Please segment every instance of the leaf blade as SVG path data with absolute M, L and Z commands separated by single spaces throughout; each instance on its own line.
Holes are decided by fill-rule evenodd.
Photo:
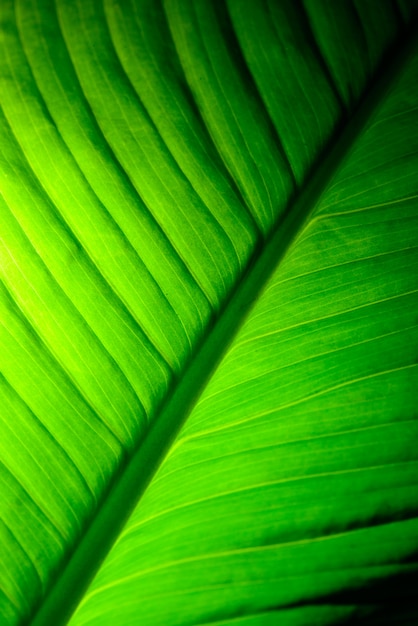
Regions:
M 278 620 L 283 609 L 291 624 L 308 617 L 312 603 L 320 604 L 326 616 L 326 606 L 343 600 L 349 604 L 345 618 L 385 620 L 386 603 L 413 601 L 412 585 L 417 576 L 416 549 L 418 522 L 415 389 L 418 381 L 416 307 L 418 303 L 416 185 L 417 135 L 412 133 L 405 101 L 416 96 L 413 80 L 418 62 L 413 53 L 400 78 L 342 164 L 228 350 L 70 623 L 78 626 L 110 622 L 118 616 L 128 623 L 140 615 L 144 623 L 215 623 L 272 610 Z M 413 162 L 410 168 L 388 167 L 402 142 L 404 152 Z M 344 200 L 341 213 L 328 210 L 337 187 Z M 352 174 L 356 171 L 366 194 L 351 193 Z M 401 143 L 398 128 L 406 134 Z
M 2 303 L 10 329 L 19 328 L 11 341 L 10 333 L 4 335 L 5 345 L 10 348 L 14 362 L 2 359 L 9 377 L 10 376 L 27 401 L 26 408 L 21 400 L 15 406 L 28 426 L 35 422 L 27 407 L 36 407 L 35 418 L 41 416 L 41 421 L 51 425 L 52 430 L 68 428 L 67 423 L 78 429 L 78 415 L 68 410 L 68 401 L 73 400 L 84 408 L 81 410 L 81 424 L 84 419 L 87 430 L 100 423 L 104 438 L 112 442 L 110 455 L 105 455 L 98 445 L 100 440 L 90 436 L 82 444 L 91 448 L 85 454 L 71 437 L 63 439 L 64 448 L 68 445 L 77 456 L 86 476 L 94 487 L 94 499 L 100 500 L 115 477 L 125 466 L 127 456 L 130 456 L 147 428 L 142 418 L 139 420 L 135 417 L 135 410 L 141 415 L 154 416 L 163 397 L 170 392 L 173 380 L 170 367 L 181 371 L 187 361 L 187 352 L 197 348 L 204 328 L 212 327 L 211 306 L 216 312 L 230 294 L 230 289 L 239 276 L 238 265 L 241 271 L 258 245 L 258 235 L 251 219 L 248 220 L 249 208 L 242 205 L 238 193 L 235 200 L 235 206 L 243 210 L 240 216 L 241 224 L 235 232 L 230 220 L 225 221 L 225 232 L 229 227 L 236 241 L 240 228 L 246 242 L 237 255 L 228 242 L 228 248 L 222 249 L 228 238 L 204 208 L 203 214 L 210 218 L 203 231 L 208 234 L 204 247 L 186 237 L 193 229 L 190 224 L 200 225 L 203 229 L 204 222 L 200 222 L 200 194 L 189 196 L 190 186 L 162 139 L 162 131 L 155 131 L 135 93 L 121 70 L 121 66 L 109 41 L 106 20 L 114 6 L 110 1 L 102 9 L 100 2 L 71 8 L 63 3 L 59 7 L 57 16 L 52 3 L 46 0 L 33 3 L 16 2 L 16 22 L 12 3 L 6 2 L 6 14 L 2 13 L 3 58 L 8 58 L 11 53 L 19 55 L 16 64 L 2 63 L 2 83 L 8 90 L 11 74 L 15 99 L 11 99 L 6 92 L 4 108 L 16 134 L 29 150 L 31 166 L 12 136 L 8 122 L 2 118 L 2 129 L 7 158 L 2 153 L 2 188 L 6 189 L 6 202 L 12 205 L 14 217 L 8 217 L 10 247 L 5 249 L 5 264 L 2 270 L 7 269 L 5 282 L 8 288 L 2 291 L 4 297 Z M 78 240 L 82 231 L 88 238 L 92 235 L 78 221 L 73 222 L 73 229 L 79 236 L 76 237 L 51 200 L 51 196 L 59 204 L 62 201 L 51 182 L 38 164 L 37 170 L 43 183 L 35 176 L 31 168 L 38 158 L 35 147 L 25 138 L 27 119 L 20 119 L 26 109 L 18 89 L 27 89 L 27 95 L 37 92 L 33 105 L 41 128 L 48 127 L 80 187 L 78 194 L 88 201 L 90 210 L 97 209 L 100 203 L 111 209 L 110 231 L 102 219 L 101 236 L 105 242 L 107 234 L 116 245 L 118 240 L 121 244 L 120 251 L 130 250 L 128 255 L 140 275 L 154 291 L 154 303 L 164 302 L 167 320 L 171 319 L 181 338 L 182 329 L 186 332 L 176 345 L 182 344 L 182 355 L 177 354 L 177 350 L 170 345 L 171 322 L 167 328 L 160 324 L 161 334 L 157 337 L 158 350 L 152 343 L 139 325 L 135 326 L 130 309 L 100 276 L 102 269 L 91 260 L 100 258 L 100 242 L 98 248 L 93 238 L 85 249 L 85 241 Z M 62 566 L 73 548 L 62 543 L 50 565 L 45 561 L 45 546 L 39 541 L 34 547 L 29 543 L 26 535 L 27 530 L 18 519 L 9 502 L 16 502 L 16 496 L 21 493 L 27 512 L 31 497 L 15 481 L 10 489 L 10 476 L 5 471 L 7 496 L 4 509 L 23 545 L 29 546 L 28 572 L 32 567 L 31 561 L 44 560 L 46 576 L 43 583 L 47 588 L 59 562 Z M 143 146 L 129 155 L 123 140 L 117 145 L 114 131 L 120 120 L 120 113 L 133 112 L 133 126 L 140 126 L 141 133 L 133 132 L 129 122 L 123 136 L 127 138 L 127 145 L 136 146 L 144 128 L 147 145 L 152 145 L 154 164 L 163 159 L 166 175 L 158 181 L 158 175 L 154 180 L 156 187 L 145 181 L 151 169 L 138 165 L 138 154 L 143 154 Z M 173 233 L 170 226 L 164 229 L 156 221 L 153 212 L 168 211 L 166 224 L 176 218 L 176 207 L 151 201 L 156 189 L 166 188 L 169 180 L 173 181 L 173 187 L 184 190 L 185 205 L 182 207 L 186 228 L 177 228 L 177 241 L 183 241 L 181 254 L 174 254 Z M 71 352 L 71 340 L 64 350 L 54 339 L 54 333 L 49 329 L 64 319 L 69 321 L 71 332 L 79 335 L 78 353 L 85 350 L 84 363 L 89 362 L 97 378 L 86 379 L 86 370 L 77 371 L 77 351 Z M 33 310 L 9 252 L 17 240 L 23 241 L 25 236 L 31 243 L 33 250 L 24 243 L 26 257 L 22 255 L 18 270 L 28 274 L 26 285 L 39 287 L 45 302 L 50 304 L 44 311 L 38 309 L 38 302 Z M 66 84 L 75 90 L 82 112 L 80 117 L 69 122 L 72 117 L 67 101 L 56 103 L 54 95 L 57 85 Z M 113 67 L 113 77 L 120 84 L 122 95 L 109 91 L 109 97 L 114 97 L 110 119 L 106 119 L 107 111 L 97 84 L 106 84 L 105 70 Z M 157 421 L 156 431 L 163 437 L 164 444 L 151 436 L 145 442 L 145 458 L 147 453 L 152 466 L 146 468 L 145 474 L 155 467 L 155 456 L 151 444 L 157 442 L 157 448 L 163 453 L 163 445 L 168 446 L 170 434 L 163 433 L 163 425 Z M 88 99 L 106 128 L 104 134 L 111 145 L 115 147 L 119 160 L 115 159 L 111 149 L 107 148 L 99 127 L 91 114 L 88 103 L 79 86 L 77 75 L 71 67 L 71 58 L 74 62 L 83 86 L 90 95 Z M 106 393 L 100 388 L 100 383 L 110 386 L 119 366 L 124 371 L 112 388 L 117 392 L 117 410 L 112 414 L 111 407 L 106 406 Z M 219 158 L 213 171 L 218 168 L 218 179 L 233 198 L 234 189 L 252 181 L 231 182 Z M 61 399 L 46 385 L 49 363 L 54 371 L 53 379 L 66 391 L 66 408 L 61 416 Z M 85 530 L 86 519 L 97 516 L 96 504 L 83 505 L 78 501 L 78 515 Z M 53 415 L 48 415 L 48 403 L 42 402 L 30 378 L 38 380 L 46 399 L 52 394 Z M 74 25 L 87 26 L 95 45 L 74 36 Z M 187 383 L 177 398 L 185 398 L 187 406 L 194 402 L 196 392 Z M 259 111 L 254 119 L 261 124 L 261 128 L 270 127 L 257 95 L 256 109 Z M 48 26 L 52 32 L 52 41 L 62 38 L 60 28 L 64 28 L 68 50 L 63 45 L 49 47 Z M 228 74 L 222 74 L 224 57 L 215 50 L 211 53 L 218 72 L 228 81 Z M 217 335 L 229 338 L 234 322 L 231 315 L 222 321 L 224 331 Z M 80 141 L 77 126 L 81 118 L 92 134 Z M 108 193 L 102 172 L 97 172 L 97 166 L 111 175 L 116 182 Z M 238 64 L 235 83 L 245 93 L 249 92 L 244 82 L 242 82 L 242 67 Z M 124 423 L 131 409 L 127 408 L 125 393 L 137 408 L 131 412 L 132 420 L 127 430 Z M 94 142 L 97 140 L 106 157 L 103 161 L 94 157 Z M 245 305 L 252 292 L 250 288 L 234 306 L 241 315 L 240 306 Z M 135 306 L 142 321 L 147 318 L 152 320 L 153 311 L 141 311 L 142 305 Z M 53 72 L 54 50 L 67 57 L 65 62 L 57 58 L 58 71 Z M 234 158 L 245 164 L 246 159 L 254 161 L 250 151 L 248 155 L 235 153 Z M 24 614 L 29 608 L 16 579 L 18 597 L 21 597 Z M 214 40 L 219 41 L 219 16 L 214 16 Z M 19 354 L 32 365 L 25 372 L 17 360 Z M 116 427 L 120 439 L 124 439 L 124 451 L 113 437 L 112 429 Z M 131 295 L 128 288 L 125 293 L 132 304 L 141 300 L 141 294 Z M 158 266 L 158 254 L 162 251 L 169 270 Z M 124 339 L 119 343 L 118 337 L 122 332 L 118 317 L 126 321 Z M 33 520 L 36 528 L 38 512 L 36 504 L 27 518 Z M 209 354 L 215 353 L 214 360 L 221 355 L 216 344 L 208 347 Z M 49 458 L 52 459 L 55 449 L 46 436 Z M 63 211 L 71 220 L 73 217 L 66 202 L 62 204 Z M 65 513 L 58 501 L 50 498 L 58 513 Z M 29 350 L 23 353 L 17 344 L 24 339 Z M 23 584 L 36 588 L 36 575 L 32 583 L 23 576 Z M 17 80 L 13 73 L 26 64 L 26 69 Z M 49 172 L 55 173 L 54 165 L 47 151 Z M 68 309 L 63 316 L 55 309 L 56 302 L 62 302 L 61 311 Z M 278 163 L 283 156 L 278 143 L 275 149 Z M 87 185 L 77 172 L 80 165 L 86 175 Z M 105 258 L 105 264 L 112 276 L 115 267 Z M 23 552 L 15 564 L 17 573 L 24 559 Z M 98 50 L 103 55 L 98 67 L 94 62 Z M 189 167 L 188 176 L 193 174 L 193 166 L 185 160 L 183 168 Z M 20 50 L 17 29 L 29 64 Z M 49 116 L 50 113 L 61 133 L 59 138 Z M 39 378 L 38 365 L 42 364 L 45 381 Z M 18 438 L 9 433 L 9 439 L 18 448 Z M 35 132 L 30 136 L 41 145 L 41 136 Z M 170 306 L 179 314 L 180 324 L 175 321 Z M 24 233 L 16 226 L 16 214 L 21 224 L 24 223 Z M 98 342 L 92 333 L 89 334 L 85 320 L 99 338 Z M 100 416 L 94 415 L 95 404 L 101 405 Z M 116 526 L 120 523 L 119 510 L 113 516 Z M 199 10 L 202 16 L 209 10 L 203 3 Z M 47 76 L 55 75 L 52 88 L 48 84 Z M 84 346 L 95 344 L 92 356 Z M 122 196 L 124 210 L 117 211 L 119 200 Z M 50 225 L 53 224 L 58 237 L 52 238 Z M 120 233 L 120 224 L 123 221 L 126 241 Z M 148 204 L 141 201 L 140 195 L 148 194 Z M 179 416 L 173 418 L 172 426 L 178 427 Z M 100 467 L 102 461 L 106 463 L 106 477 Z M 37 434 L 36 442 L 43 441 L 44 434 Z M 28 64 L 38 84 L 32 82 Z M 212 153 L 203 128 L 208 153 Z M 147 253 L 138 255 L 139 248 L 143 246 Z M 201 381 L 208 372 L 206 365 L 201 375 Z M 83 156 L 83 147 L 87 146 L 89 156 Z M 269 218 L 263 223 L 264 230 L 268 230 Z M 64 361 L 72 376 L 61 367 Z M 26 464 L 32 462 L 30 455 L 24 457 Z M 119 164 L 126 164 L 128 177 Z M 141 228 L 133 223 L 140 216 Z M 162 291 L 170 304 L 160 299 Z M 99 455 L 89 467 L 89 458 Z M 69 70 L 70 81 L 65 82 L 65 74 Z M 82 389 L 86 402 L 80 399 L 80 388 Z M 214 248 L 223 253 L 213 257 Z M 253 142 L 257 140 L 256 131 L 252 130 Z M 272 139 L 263 131 L 267 144 Z M 228 45 L 226 45 L 228 62 L 234 61 L 233 55 L 228 60 Z M 128 206 L 131 201 L 135 208 L 133 213 Z M 109 367 L 99 362 L 103 356 Z M 41 264 L 35 253 L 41 251 Z M 289 228 L 294 231 L 299 219 Z M 149 234 L 152 234 L 152 244 L 147 242 Z M 91 156 L 96 167 L 88 164 Z M 279 198 L 282 207 L 287 198 Z M 121 286 L 127 288 L 130 277 Z M 11 609 L 14 620 L 20 619 Z M 153 251 L 153 243 L 157 243 L 157 252 Z M 6 215 L 9 207 L 1 206 Z M 176 288 L 170 288 L 170 282 L 175 282 Z M 277 191 L 276 182 L 273 180 L 272 187 Z M 80 54 L 80 47 L 85 47 L 83 55 Z M 66 146 L 71 146 L 70 158 Z M 201 124 L 191 116 L 194 124 Z M 43 32 L 38 42 L 39 29 Z M 275 175 L 270 166 L 270 177 Z M 189 332 L 188 322 L 194 327 Z M 106 428 L 110 423 L 112 426 L 107 433 Z M 71 489 L 66 492 L 67 499 L 71 493 Z M 102 370 L 104 373 L 103 381 L 100 379 Z M 43 15 L 48 16 L 43 24 Z M 141 401 L 146 410 L 141 410 Z M 146 206 L 152 204 L 152 211 Z M 8 614 L 7 603 L 4 610 Z M 60 608 L 60 618 L 64 617 Z M 62 112 L 66 110 L 68 118 Z M 100 19 L 94 20 L 96 14 Z

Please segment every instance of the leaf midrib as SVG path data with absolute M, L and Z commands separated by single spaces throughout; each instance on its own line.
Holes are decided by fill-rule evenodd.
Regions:
M 398 74 L 417 45 L 415 18 L 385 53 L 374 76 L 349 120 L 343 120 L 319 156 L 305 184 L 290 199 L 285 212 L 266 241 L 255 249 L 247 269 L 232 293 L 213 327 L 197 349 L 182 377 L 169 394 L 150 428 L 138 445 L 136 452 L 114 477 L 102 502 L 69 558 L 56 576 L 56 582 L 35 613 L 27 622 L 28 626 L 65 626 L 84 593 L 169 450 L 175 438 L 257 300 L 298 234 L 302 232 L 323 193 L 350 153 L 351 149 L 389 89 L 395 85 Z

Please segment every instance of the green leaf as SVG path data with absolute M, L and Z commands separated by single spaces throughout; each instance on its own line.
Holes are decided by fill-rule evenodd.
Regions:
M 416 599 L 418 531 L 417 438 L 418 149 L 416 80 L 418 65 L 414 2 L 239 1 L 179 0 L 82 0 L 3 0 L 0 18 L 0 311 L 0 484 L 0 617 L 5 626 L 156 624 L 324 625 L 341 623 L 412 624 L 418 619 Z

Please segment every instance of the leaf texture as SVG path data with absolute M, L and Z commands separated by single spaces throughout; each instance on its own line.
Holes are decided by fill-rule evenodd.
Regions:
M 414 2 L 240 2 L 117 0 L 3 0 L 0 15 L 0 394 L 0 526 L 1 532 L 0 619 L 7 626 L 27 624 L 54 623 L 64 620 L 66 599 L 55 599 L 54 620 L 48 619 L 48 595 L 88 530 L 93 529 L 111 490 L 140 451 L 202 345 L 209 340 L 220 358 L 227 345 L 209 339 L 274 232 L 280 233 L 313 171 L 349 120 L 382 68 L 381 63 L 414 16 Z M 366 132 L 359 135 L 314 209 L 312 194 L 301 211 L 299 232 L 173 445 L 72 623 L 171 624 L 210 623 L 233 619 L 244 624 L 273 624 L 278 609 L 284 624 L 327 623 L 356 611 L 366 584 L 415 571 L 412 555 L 417 537 L 413 390 L 416 385 L 416 137 L 416 61 L 413 53 L 398 82 L 376 110 Z M 195 401 L 190 382 L 185 404 L 151 453 L 156 464 Z M 138 477 L 139 488 L 125 493 L 131 507 L 145 479 Z M 349 600 L 333 605 L 335 594 L 347 592 Z M 332 556 L 332 574 L 323 565 Z M 377 604 L 372 592 L 366 604 Z
M 418 59 L 415 53 L 387 98 L 380 105 L 332 179 L 225 356 L 70 623 L 79 626 L 112 623 L 116 618 L 129 625 L 140 615 L 143 624 L 328 624 L 350 618 L 354 623 L 375 613 L 378 623 L 399 623 L 393 612 L 387 621 L 387 609 L 414 600 L 417 575 L 418 512 L 416 391 L 417 385 L 418 226 L 417 205 L 418 132 L 411 132 L 418 110 L 416 86 Z

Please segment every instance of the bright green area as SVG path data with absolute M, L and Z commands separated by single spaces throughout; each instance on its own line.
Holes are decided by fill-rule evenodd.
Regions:
M 324 626 L 363 619 L 372 624 L 407 624 L 418 618 L 417 606 L 412 603 L 418 541 L 417 363 L 418 247 L 418 53 L 411 28 L 416 2 L 360 0 L 338 3 L 322 1 L 156 0 L 3 0 L 0 17 L 0 623 L 5 626 L 60 626 L 79 603 L 70 626 L 209 624 Z M 87 593 L 84 587 L 117 536 L 117 541 Z

